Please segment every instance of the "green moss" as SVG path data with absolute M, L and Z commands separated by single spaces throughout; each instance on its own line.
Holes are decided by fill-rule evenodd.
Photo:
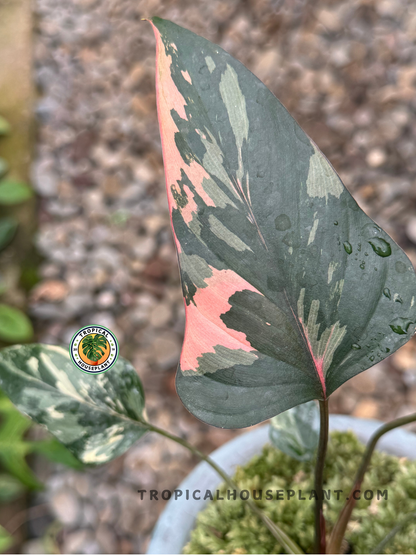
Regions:
M 313 488 L 313 463 L 297 461 L 267 444 L 261 453 L 244 466 L 237 469 L 234 479 L 241 490 L 263 490 L 263 499 L 256 501 L 263 511 L 297 542 L 306 553 L 313 553 L 314 529 L 313 499 L 309 500 L 310 492 Z M 416 462 L 376 452 L 373 456 L 372 463 L 361 489 L 362 495 L 354 510 L 347 534 L 351 552 L 357 554 L 370 552 L 400 520 L 410 513 L 416 511 Z M 284 553 L 281 547 L 260 521 L 241 500 L 227 500 L 227 489 L 224 485 L 219 488 L 226 500 L 212 500 L 205 510 L 200 513 L 189 543 L 185 546 L 184 553 L 209 554 L 218 553 L 241 554 L 249 553 L 270 554 Z M 352 484 L 364 447 L 351 432 L 333 432 L 330 437 L 325 475 L 325 489 L 331 492 L 331 498 L 325 502 L 325 514 L 330 532 Z M 383 553 L 391 553 L 416 554 L 416 526 L 412 521 L 392 539 Z M 284 500 L 265 500 L 266 490 L 284 490 Z M 363 494 L 367 490 L 374 492 L 373 500 L 365 500 Z M 377 495 L 377 490 L 387 491 L 387 500 Z M 295 490 L 295 496 L 288 500 L 286 490 Z M 343 490 L 338 501 L 334 490 Z M 299 500 L 299 489 L 306 500 Z

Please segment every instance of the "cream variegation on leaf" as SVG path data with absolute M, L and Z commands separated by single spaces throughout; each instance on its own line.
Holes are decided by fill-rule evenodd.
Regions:
M 94 465 L 105 463 L 122 454 L 148 430 L 143 417 L 144 405 L 144 393 L 139 377 L 129 362 L 120 358 L 108 372 L 96 375 L 83 373 L 72 363 L 67 349 L 50 345 L 31 344 L 33 345 L 16 345 L 0 351 L 0 387 L 8 396 L 17 408 L 36 422 L 44 426 L 83 463 Z

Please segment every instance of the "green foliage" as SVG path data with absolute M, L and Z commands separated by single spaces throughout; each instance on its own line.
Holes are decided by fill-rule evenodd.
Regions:
M 26 457 L 33 453 L 38 453 L 48 458 L 52 461 L 80 470 L 82 466 L 64 446 L 55 439 L 51 438 L 37 441 L 28 441 L 26 437 L 28 430 L 32 426 L 32 422 L 18 411 L 4 394 L 0 391 L 0 465 L 2 469 L 0 473 L 0 504 L 10 502 L 22 495 L 27 490 L 37 490 L 43 487 L 26 462 Z M 0 554 L 8 549 L 13 542 L 12 537 L 0 526 Z
M 0 473 L 0 502 L 8 500 L 22 493 L 22 485 L 30 489 L 39 489 L 43 487 L 38 481 L 26 462 L 26 457 L 32 453 L 37 453 L 46 457 L 50 460 L 79 470 L 84 466 L 59 442 L 53 438 L 49 438 L 37 441 L 30 441 L 26 439 L 26 435 L 33 422 L 21 414 L 4 394 L 0 392 L 0 465 L 10 474 Z
M 5 179 L 0 182 L 0 204 L 5 205 L 12 205 L 20 203 L 30 198 L 33 194 L 32 189 L 26 184 L 20 181 L 9 179 Z
M 309 500 L 309 493 L 313 488 L 313 461 L 300 462 L 267 444 L 261 453 L 244 466 L 237 469 L 234 479 L 241 490 L 263 490 L 263 499 L 256 502 L 264 512 L 298 543 L 306 553 L 314 553 L 314 527 L 313 500 Z M 388 490 L 388 500 L 382 499 L 365 500 L 363 496 L 357 503 L 346 537 L 354 554 L 369 553 L 386 535 L 395 523 L 416 510 L 416 461 L 409 461 L 375 451 L 370 469 L 361 488 L 361 492 L 368 490 Z M 184 554 L 232 553 L 236 554 L 255 553 L 285 553 L 273 537 L 246 505 L 243 500 L 214 500 L 198 515 L 196 528 L 191 534 L 191 539 L 184 550 Z M 324 488 L 331 491 L 331 499 L 324 502 L 324 508 L 329 533 L 352 486 L 357 466 L 364 451 L 364 447 L 351 432 L 333 432 L 330 437 L 324 481 Z M 410 523 L 386 545 L 384 553 L 414 554 L 416 543 L 416 526 Z M 297 493 L 288 501 L 286 493 L 283 500 L 265 500 L 265 493 L 268 489 L 275 491 L 281 489 L 285 491 L 292 489 Z M 344 490 L 337 502 L 334 490 Z M 298 500 L 299 489 L 307 500 Z M 223 484 L 220 489 L 226 498 L 226 488 Z
M 5 473 L 0 473 L 0 504 L 7 502 L 12 501 L 21 495 L 25 491 L 25 487 L 19 479 L 14 476 L 4 472 Z
M 98 376 L 84 373 L 77 369 L 71 360 L 67 349 L 50 345 L 31 344 L 33 345 L 17 345 L 0 351 L 0 385 L 18 409 L 38 423 L 43 425 L 84 464 L 99 464 L 104 463 L 122 454 L 149 429 L 144 419 L 144 393 L 140 379 L 129 361 L 119 358 L 110 371 Z
M 0 526 L 0 553 L 3 553 L 10 548 L 13 543 L 13 539 L 11 535 L 3 528 L 5 527 Z
M 77 470 L 81 470 L 84 466 L 64 445 L 55 439 L 51 438 L 42 441 L 30 442 L 30 447 L 32 452 L 44 456 L 53 462 L 58 463 Z
M 28 341 L 33 335 L 33 329 L 30 321 L 25 314 L 16 308 L 4 304 L 0 304 L 0 339 L 7 342 Z M 31 189 L 25 184 L 19 181 L 9 179 L 5 179 L 0 182 L 0 204 L 5 205 L 11 205 L 16 204 L 28 199 L 32 194 Z M 9 216 L 0 218 L 0 251 L 4 249 L 13 239 L 16 233 L 18 226 L 18 221 L 13 216 Z M 6 120 L 0 116 L 0 136 L 10 133 L 10 127 Z M 0 158 L 0 180 L 8 172 L 9 168 L 8 164 L 4 159 Z
M 9 169 L 9 165 L 6 160 L 5 160 L 2 158 L 0 158 L 0 178 L 2 178 L 7 173 Z
M 0 339 L 8 342 L 27 341 L 33 336 L 33 329 L 30 321 L 24 313 L 17 309 L 4 304 L 0 304 Z
M 2 467 L 19 480 L 22 484 L 31 489 L 38 489 L 42 487 L 30 469 L 26 462 L 26 457 L 31 451 L 30 445 L 24 438 L 26 433 L 31 426 L 30 420 L 21 415 L 9 400 L 3 394 L 0 398 L 0 414 L 1 418 L 0 435 L 0 460 Z
M 13 239 L 17 230 L 18 224 L 16 219 L 12 217 L 5 217 L 0 219 L 0 251 L 4 249 Z
M 21 288 L 28 292 L 40 281 L 40 276 L 38 270 L 37 264 L 38 260 L 29 259 L 22 262 L 21 269 L 21 273 L 20 277 L 19 284 Z
M 107 340 L 103 335 L 99 334 L 95 334 L 94 336 L 90 335 L 86 336 L 82 341 L 82 349 L 85 356 L 90 360 L 95 362 L 99 360 L 104 354 L 105 350 L 107 346 Z
M 299 405 L 272 418 L 270 424 L 270 440 L 274 446 L 293 458 L 302 461 L 310 460 L 314 457 L 319 441 L 319 409 L 315 400 Z
M 4 117 L 0 116 L 0 136 L 3 136 L 9 134 L 11 129 L 10 125 L 6 119 Z

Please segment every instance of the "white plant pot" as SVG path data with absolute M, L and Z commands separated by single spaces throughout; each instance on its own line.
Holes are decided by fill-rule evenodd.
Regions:
M 189 540 L 191 530 L 194 528 L 197 514 L 206 507 L 209 500 L 194 500 L 191 495 L 188 501 L 184 495 L 176 500 L 172 497 L 160 516 L 154 529 L 147 553 L 152 554 L 181 554 L 184 547 Z M 234 474 L 237 466 L 245 464 L 255 455 L 260 453 L 263 447 L 269 440 L 269 424 L 245 433 L 230 441 L 212 453 L 211 458 L 225 471 L 230 475 Z M 378 443 L 378 449 L 387 453 L 412 459 L 416 459 L 416 434 L 400 429 L 396 429 L 386 434 Z M 343 431 L 352 430 L 362 442 L 367 442 L 371 435 L 382 423 L 375 420 L 369 420 L 339 415 L 331 415 L 329 422 L 330 431 L 336 430 Z M 222 481 L 216 472 L 206 463 L 202 461 L 177 488 L 183 491 L 188 490 L 213 491 Z

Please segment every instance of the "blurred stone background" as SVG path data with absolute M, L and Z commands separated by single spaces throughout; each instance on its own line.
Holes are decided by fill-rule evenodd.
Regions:
M 31 180 L 39 196 L 36 246 L 42 256 L 41 279 L 30 295 L 30 308 L 39 341 L 67 345 L 74 332 L 84 324 L 100 324 L 109 327 L 118 336 L 122 355 L 132 360 L 146 387 L 148 414 L 155 423 L 181 435 L 208 453 L 239 432 L 207 428 L 186 412 L 174 391 L 174 376 L 183 338 L 184 314 L 177 264 L 169 223 L 156 110 L 154 79 L 155 46 L 151 27 L 140 18 L 155 15 L 172 20 L 221 45 L 265 82 L 324 152 L 362 208 L 398 242 L 416 265 L 416 4 L 410 0 L 211 0 L 207 2 L 184 0 L 35 0 L 34 77 L 40 94 L 37 106 L 38 136 Z M 143 553 L 163 503 L 141 501 L 136 489 L 174 489 L 196 463 L 182 447 L 150 435 L 110 465 L 83 473 L 43 465 L 36 470 L 47 483 L 47 491 L 34 497 L 33 504 L 45 504 L 44 517 L 32 520 L 29 531 L 32 538 L 22 547 L 25 553 L 45 552 L 44 535 L 54 518 L 63 524 L 54 533 L 54 544 L 64 553 Z M 394 355 L 348 383 L 331 398 L 331 411 L 371 418 L 388 419 L 416 411 L 416 342 L 412 341 Z

